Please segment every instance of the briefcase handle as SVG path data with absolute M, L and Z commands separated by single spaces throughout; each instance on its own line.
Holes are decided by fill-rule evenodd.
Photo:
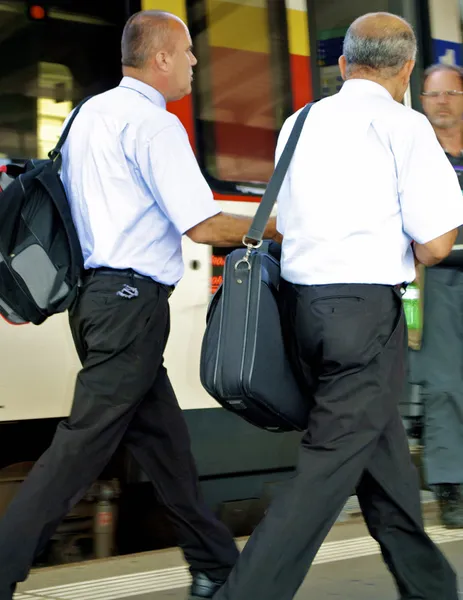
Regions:
M 243 239 L 243 244 L 249 248 L 257 248 L 261 245 L 266 225 L 276 201 L 292 158 L 306 119 L 313 103 L 309 103 L 300 111 L 287 142 L 263 196 L 247 234 Z

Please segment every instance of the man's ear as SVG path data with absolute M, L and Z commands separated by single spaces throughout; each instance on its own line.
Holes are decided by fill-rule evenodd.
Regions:
M 405 75 L 405 81 L 408 85 L 412 72 L 415 66 L 415 60 L 410 60 L 405 63 L 404 67 Z
M 347 62 L 346 58 L 343 54 L 338 60 L 338 64 L 341 72 L 341 75 L 344 81 L 347 79 Z
M 155 54 L 153 62 L 156 67 L 163 72 L 165 72 L 169 70 L 170 62 L 170 57 L 167 51 L 160 51 Z

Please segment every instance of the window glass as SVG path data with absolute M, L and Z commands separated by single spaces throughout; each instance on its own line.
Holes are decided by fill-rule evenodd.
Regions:
M 208 174 L 218 180 L 229 182 L 267 182 L 272 173 L 277 136 L 285 117 L 291 109 L 291 88 L 289 79 L 289 60 L 285 3 L 280 0 L 200 0 L 190 4 L 190 21 L 194 47 L 198 62 L 195 72 L 195 95 L 199 158 Z
M 0 71 L 0 156 L 16 160 L 31 157 L 44 158 L 55 144 L 59 136 L 63 121 L 74 105 L 84 97 L 101 92 L 118 84 L 121 77 L 120 57 L 120 39 L 127 9 L 130 3 L 123 0 L 114 0 L 110 3 L 94 2 L 90 0 L 67 0 L 31 3 L 15 0 L 0 0 L 0 55 L 2 59 L 2 67 Z

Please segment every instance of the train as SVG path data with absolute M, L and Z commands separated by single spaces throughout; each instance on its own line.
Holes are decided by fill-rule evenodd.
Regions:
M 167 106 L 184 124 L 202 171 L 224 211 L 253 216 L 273 169 L 277 136 L 285 118 L 308 102 L 336 93 L 343 84 L 337 64 L 347 26 L 357 17 L 371 11 L 387 11 L 404 16 L 414 27 L 419 47 L 417 62 L 404 103 L 420 111 L 421 76 L 425 67 L 434 62 L 462 65 L 461 7 L 458 0 L 51 0 L 47 1 L 0 0 L 0 165 L 33 157 L 43 158 L 55 144 L 66 116 L 81 99 L 118 85 L 121 78 L 120 37 L 127 17 L 141 9 L 162 9 L 180 16 L 189 27 L 197 60 L 192 95 Z M 183 244 L 186 273 L 171 298 L 172 328 L 164 360 L 188 425 L 204 498 L 237 535 L 249 533 L 261 518 L 270 499 L 281 484 L 295 473 L 300 433 L 275 434 L 259 430 L 220 407 L 202 388 L 199 378 L 199 358 L 208 305 L 219 284 L 227 250 L 199 245 L 186 238 Z M 50 443 L 58 421 L 69 414 L 76 375 L 80 367 L 64 313 L 38 326 L 28 325 L 13 327 L 0 319 L 0 515 L 29 469 Z M 117 482 L 111 497 L 117 498 L 117 551 L 129 552 L 169 543 L 170 538 L 143 473 L 121 447 L 101 481 Z M 135 543 L 130 534 L 137 525 L 142 533 Z M 339 157 L 333 147 L 333 175 Z

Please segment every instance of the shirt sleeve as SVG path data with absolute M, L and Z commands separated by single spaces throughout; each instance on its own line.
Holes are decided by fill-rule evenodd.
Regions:
M 424 244 L 460 226 L 463 222 L 463 199 L 457 176 L 438 141 L 434 131 L 428 120 L 422 115 L 414 115 L 416 120 L 407 138 L 401 146 L 403 150 L 396 155 L 397 165 L 399 194 L 404 230 L 415 242 Z
M 202 222 L 220 213 L 221 209 L 219 203 L 215 201 L 211 190 L 202 174 L 189 142 L 187 133 L 179 123 L 167 127 L 157 134 L 148 142 L 147 155 L 143 177 L 154 196 L 161 209 L 178 231 L 182 234 Z

